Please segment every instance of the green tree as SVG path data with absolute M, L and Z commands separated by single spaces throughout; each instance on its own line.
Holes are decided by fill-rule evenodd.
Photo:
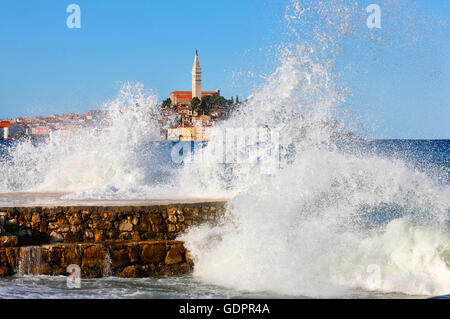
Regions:
M 211 95 L 207 95 L 203 97 L 201 103 L 201 107 L 204 108 L 210 108 L 212 105 L 212 97 Z
M 193 99 L 192 97 L 191 103 L 191 107 L 194 109 L 198 107 L 199 105 L 200 107 L 201 101 L 198 97 L 194 97 Z
M 217 107 L 225 107 L 227 102 L 227 100 L 222 96 L 217 95 L 213 96 L 212 106 Z
M 162 107 L 165 108 L 170 108 L 172 105 L 171 99 L 169 98 L 165 99 L 162 103 Z
M 207 95 L 202 98 L 202 106 L 201 104 L 202 109 L 210 109 L 216 107 L 224 107 L 226 106 L 228 101 L 223 96 L 215 95 Z
M 201 101 L 200 108 L 202 110 L 202 114 L 206 114 L 209 113 L 209 109 L 211 108 L 211 95 L 207 95 L 203 97 Z

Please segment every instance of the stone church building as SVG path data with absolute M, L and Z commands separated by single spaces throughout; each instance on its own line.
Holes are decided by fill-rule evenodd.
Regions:
M 192 91 L 174 91 L 170 93 L 170 97 L 172 106 L 190 105 L 192 98 L 196 97 L 201 99 L 205 96 L 210 95 L 220 95 L 220 90 L 212 91 L 202 91 L 202 82 L 201 78 L 202 72 L 199 61 L 198 53 L 196 50 L 192 72 Z

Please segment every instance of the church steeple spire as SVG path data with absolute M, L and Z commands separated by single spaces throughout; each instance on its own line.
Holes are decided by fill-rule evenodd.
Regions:
M 192 70 L 192 98 L 196 97 L 200 99 L 201 99 L 201 73 L 202 73 L 199 61 L 198 55 L 198 51 L 196 49 L 195 55 L 194 62 Z

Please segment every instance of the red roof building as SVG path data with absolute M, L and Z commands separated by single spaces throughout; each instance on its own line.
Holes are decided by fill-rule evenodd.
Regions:
M 189 105 L 193 97 L 197 97 L 197 98 L 201 99 L 205 96 L 210 95 L 220 95 L 220 90 L 212 91 L 202 91 L 202 70 L 199 61 L 198 53 L 196 50 L 192 72 L 192 91 L 174 91 L 170 93 L 170 97 L 172 106 Z
M 174 91 L 170 93 L 170 98 L 173 106 L 186 105 L 190 105 L 190 103 L 192 99 L 192 91 Z M 220 95 L 220 90 L 215 90 L 217 91 L 201 91 L 202 97 L 209 95 Z

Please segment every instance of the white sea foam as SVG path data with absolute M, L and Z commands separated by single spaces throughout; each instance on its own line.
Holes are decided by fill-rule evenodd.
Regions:
M 280 169 L 271 175 L 259 174 L 258 165 L 232 165 L 232 183 L 237 193 L 227 202 L 231 221 L 215 227 L 205 226 L 192 229 L 182 237 L 195 260 L 194 276 L 207 282 L 245 291 L 266 291 L 297 296 L 341 296 L 350 289 L 422 295 L 444 294 L 450 292 L 450 232 L 447 225 L 450 206 L 450 189 L 448 185 L 440 183 L 401 160 L 366 154 L 351 142 L 352 136 L 332 122 L 346 97 L 333 81 L 332 67 L 322 49 L 329 46 L 334 53 L 338 47 L 337 40 L 352 27 L 346 14 L 350 9 L 339 0 L 334 7 L 326 9 L 322 2 L 307 9 L 316 14 L 326 13 L 334 28 L 332 32 L 315 33 L 308 45 L 292 45 L 283 52 L 280 65 L 263 86 L 254 92 L 234 116 L 220 127 L 278 127 L 281 122 L 280 145 L 285 149 L 295 145 L 295 157 L 281 160 Z M 224 178 L 216 178 L 222 171 L 200 166 L 194 168 L 186 166 L 186 180 L 198 180 L 201 176 L 204 189 L 217 189 Z M 304 3 L 293 2 L 292 11 L 304 13 Z M 339 143 L 350 145 L 345 152 L 340 150 Z M 302 14 L 294 15 L 301 20 Z M 214 147 L 214 141 L 207 147 Z
M 140 84 L 135 85 L 127 84 L 120 91 L 117 98 L 110 102 L 105 103 L 104 109 L 108 111 L 108 115 L 98 126 L 79 131 L 74 136 L 69 138 L 56 134 L 52 134 L 48 141 L 37 144 L 30 142 L 23 142 L 16 145 L 10 150 L 7 158 L 3 160 L 0 170 L 0 190 L 4 192 L 18 191 L 65 192 L 82 191 L 96 188 L 117 189 L 132 185 L 144 185 L 147 178 L 152 172 L 152 158 L 141 158 L 152 153 L 139 154 L 137 148 L 153 138 L 159 134 L 159 128 L 157 124 L 157 108 L 156 98 L 151 94 L 145 91 Z
M 445 223 L 448 217 L 450 192 L 448 187 L 434 186 L 424 174 L 412 172 L 401 163 L 395 163 L 379 158 L 361 158 L 330 152 L 310 151 L 298 158 L 292 166 L 281 171 L 268 182 L 258 184 L 230 200 L 228 206 L 234 223 L 226 223 L 222 226 L 194 228 L 183 237 L 195 260 L 194 275 L 203 280 L 235 289 L 253 291 L 266 291 L 299 296 L 339 296 L 343 289 L 356 288 L 387 292 L 397 292 L 416 295 L 431 295 L 448 293 L 450 286 L 450 233 Z M 380 216 L 387 214 L 385 223 L 373 224 L 368 216 L 368 207 L 375 209 Z M 379 270 L 379 282 L 374 283 L 368 271 L 372 265 Z M 395 211 L 395 217 L 389 217 Z
M 339 41 L 354 30 L 352 14 L 356 11 L 354 4 L 348 5 L 344 1 L 303 3 L 294 2 L 285 10 L 290 28 L 298 31 L 311 15 L 322 17 L 325 28 L 316 27 L 307 29 L 306 40 L 288 44 L 280 53 L 279 67 L 228 119 L 215 127 L 215 133 L 225 129 L 256 128 L 262 127 L 280 131 L 278 142 L 283 151 L 277 170 L 264 174 L 260 164 L 233 163 L 226 165 L 209 160 L 213 149 L 223 143 L 220 134 L 215 134 L 206 147 L 195 154 L 194 158 L 203 160 L 168 170 L 160 165 L 151 148 L 145 151 L 143 146 L 152 139 L 151 130 L 157 128 L 156 99 L 139 87 L 125 86 L 117 99 L 107 105 L 111 114 L 106 129 L 85 131 L 69 141 L 55 136 L 47 143 L 35 146 L 28 142 L 17 145 L 0 168 L 0 190 L 5 191 L 71 191 L 70 198 L 137 198 L 230 197 L 227 208 L 231 218 L 222 225 L 197 227 L 182 236 L 195 261 L 194 276 L 206 282 L 241 290 L 266 291 L 299 296 L 342 296 L 352 289 L 422 295 L 450 293 L 450 233 L 447 225 L 450 206 L 450 187 L 421 171 L 417 171 L 404 161 L 366 153 L 352 143 L 354 138 L 336 120 L 340 110 L 345 104 L 345 92 L 335 82 L 333 58 L 339 50 Z M 347 144 L 345 152 L 338 145 Z

